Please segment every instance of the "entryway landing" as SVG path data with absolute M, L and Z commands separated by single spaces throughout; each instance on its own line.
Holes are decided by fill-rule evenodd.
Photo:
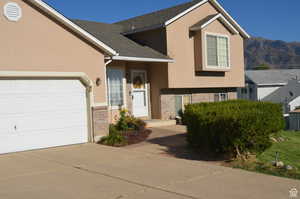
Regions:
M 146 122 L 146 127 L 148 128 L 163 127 L 168 126 L 172 126 L 176 125 L 176 120 L 165 120 L 154 119 L 150 120 L 144 120 L 145 124 Z

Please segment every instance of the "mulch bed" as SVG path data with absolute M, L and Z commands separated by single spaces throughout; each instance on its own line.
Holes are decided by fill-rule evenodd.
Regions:
M 127 142 L 126 146 L 140 143 L 146 141 L 149 136 L 152 133 L 151 130 L 145 129 L 146 130 L 138 131 L 132 131 L 122 132 L 122 135 L 126 138 Z

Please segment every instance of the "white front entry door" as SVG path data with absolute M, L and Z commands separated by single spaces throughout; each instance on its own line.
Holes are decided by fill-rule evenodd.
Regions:
M 147 75 L 146 71 L 140 70 L 136 70 L 132 71 L 132 96 L 133 102 L 132 106 L 133 110 L 133 115 L 136 117 L 147 117 L 149 113 L 148 112 L 148 99 L 147 80 Z
M 88 125 L 87 112 L 86 89 L 79 80 L 0 80 L 0 154 L 21 151 L 82 143 L 88 142 Z

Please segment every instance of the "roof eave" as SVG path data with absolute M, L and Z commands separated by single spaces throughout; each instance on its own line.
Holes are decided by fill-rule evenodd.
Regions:
M 236 27 L 242 36 L 247 39 L 251 38 L 251 37 L 231 16 L 217 1 L 218 0 L 209 0 L 209 2 L 210 2 L 224 15 L 230 19 L 230 20 Z
M 26 0 L 31 3 L 40 9 L 48 14 L 52 17 L 57 20 L 64 25 L 73 31 L 81 36 L 85 39 L 90 42 L 101 50 L 108 54 L 109 55 L 114 56 L 119 54 L 113 49 L 99 40 L 89 33 L 80 27 L 64 16 L 57 11 L 53 8 L 41 0 Z
M 123 56 L 113 56 L 111 57 L 107 57 L 104 59 L 109 59 L 119 61 L 127 61 L 144 62 L 153 62 L 168 63 L 172 63 L 175 61 L 172 59 L 154 58 L 137 57 Z

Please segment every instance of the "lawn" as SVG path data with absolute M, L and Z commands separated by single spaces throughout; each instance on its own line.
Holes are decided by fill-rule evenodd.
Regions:
M 285 163 L 285 165 L 290 165 L 298 169 L 298 172 L 300 172 L 300 132 L 289 131 L 285 131 L 281 133 L 280 132 L 280 137 L 284 138 L 287 141 L 276 143 L 274 143 L 272 147 L 258 157 L 258 160 L 265 163 L 270 163 L 270 162 L 275 160 L 276 152 L 279 152 L 279 160 Z
M 284 131 L 279 134 L 277 139 L 280 138 L 284 138 L 284 142 L 279 142 L 273 143 L 272 147 L 263 153 L 258 156 L 256 160 L 245 161 L 241 161 L 237 160 L 229 163 L 227 166 L 258 172 L 272 175 L 290 178 L 296 179 L 300 179 L 300 132 Z M 284 168 L 277 168 L 272 165 L 272 161 L 275 161 L 277 151 L 279 154 L 279 161 L 281 161 L 286 165 L 290 165 L 294 169 L 289 171 Z

